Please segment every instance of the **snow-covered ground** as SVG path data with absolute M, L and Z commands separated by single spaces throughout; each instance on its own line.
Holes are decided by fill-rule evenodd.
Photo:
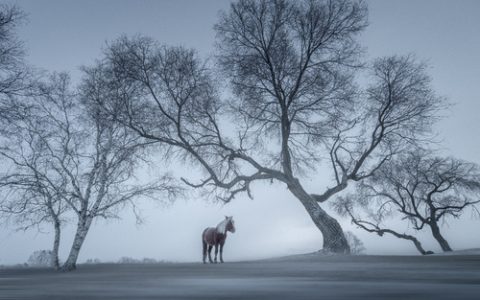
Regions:
M 475 248 L 473 249 L 457 250 L 449 252 L 445 252 L 436 254 L 437 255 L 480 255 L 480 248 Z
M 0 269 L 0 299 L 297 299 L 457 299 L 479 299 L 480 291 L 480 255 L 463 255 L 447 256 L 441 255 L 419 256 L 341 256 L 313 253 L 277 259 L 219 264 L 184 263 L 80 265 L 77 271 L 69 273 L 61 273 L 43 269 Z

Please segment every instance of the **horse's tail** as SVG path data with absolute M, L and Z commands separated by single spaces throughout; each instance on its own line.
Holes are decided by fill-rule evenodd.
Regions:
M 208 228 L 207 228 L 203 231 L 202 236 L 202 243 L 203 247 L 202 256 L 203 263 L 207 262 L 206 261 L 207 249 L 207 243 L 205 237 L 206 232 Z
M 201 253 L 206 254 L 207 252 L 207 245 L 206 241 L 202 238 L 203 252 Z

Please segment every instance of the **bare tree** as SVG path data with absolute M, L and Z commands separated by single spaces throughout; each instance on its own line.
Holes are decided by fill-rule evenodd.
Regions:
M 475 205 L 480 203 L 480 172 L 477 165 L 456 159 L 437 157 L 426 151 L 418 150 L 401 156 L 397 160 L 393 160 L 386 163 L 370 178 L 360 184 L 355 196 L 350 196 L 348 201 L 343 201 L 340 209 L 347 213 L 355 224 L 370 232 L 375 232 L 379 234 L 388 233 L 400 238 L 411 240 L 422 254 L 429 254 L 421 246 L 419 241 L 413 236 L 398 233 L 390 229 L 381 228 L 380 224 L 393 215 L 397 214 L 412 225 L 415 230 L 421 230 L 428 227 L 443 251 L 452 251 L 451 247 L 440 231 L 440 223 L 446 221 L 447 217 L 459 218 L 466 208 L 472 207 L 478 213 Z M 354 213 L 355 204 L 370 211 L 370 220 L 366 220 Z
M 143 197 L 156 198 L 161 193 L 170 200 L 181 191 L 168 174 L 144 184 L 134 180 L 135 171 L 139 166 L 139 162 L 144 161 L 144 143 L 139 142 L 139 137 L 131 134 L 122 126 L 103 117 L 99 109 L 97 99 L 99 91 L 90 89 L 86 85 L 80 91 L 80 97 L 82 102 L 81 109 L 84 114 L 81 120 L 84 125 L 81 132 L 75 133 L 66 120 L 63 129 L 65 139 L 63 139 L 61 156 L 53 155 L 53 159 L 57 161 L 59 168 L 63 170 L 70 180 L 72 200 L 69 204 L 78 217 L 77 230 L 69 256 L 62 268 L 66 270 L 75 269 L 77 257 L 93 219 L 98 217 L 107 218 L 116 217 L 119 210 L 127 205 L 135 206 L 135 201 Z M 64 156 L 69 157 L 65 161 Z
M 425 250 L 420 241 L 415 236 L 405 233 L 400 232 L 391 228 L 385 228 L 382 224 L 390 215 L 383 211 L 381 206 L 374 209 L 366 209 L 367 206 L 373 206 L 371 203 L 367 202 L 362 203 L 367 211 L 367 217 L 362 217 L 354 207 L 359 203 L 357 198 L 351 196 L 349 197 L 340 197 L 333 205 L 340 215 L 347 216 L 351 219 L 352 223 L 356 225 L 360 228 L 368 232 L 375 233 L 382 237 L 385 234 L 389 234 L 401 239 L 404 239 L 412 242 L 416 248 L 422 255 L 433 254 L 432 251 Z
M 4 174 L 0 180 L 0 187 L 2 194 L 0 201 L 0 210 L 2 221 L 13 221 L 20 230 L 27 230 L 33 227 L 38 227 L 45 223 L 53 225 L 54 231 L 54 238 L 52 252 L 52 267 L 59 270 L 59 258 L 58 254 L 59 250 L 61 234 L 61 226 L 65 221 L 64 216 L 68 208 L 61 196 L 57 195 L 58 191 L 53 188 L 49 183 L 45 182 L 41 175 L 45 170 L 43 165 L 31 155 L 25 155 L 23 158 L 15 157 L 11 150 L 6 151 L 2 148 L 0 155 L 7 157 L 15 171 Z M 55 185 L 56 189 L 60 186 Z
M 2 120 L 2 129 L 0 155 L 3 167 L 0 177 L 0 211 L 5 221 L 13 221 L 19 229 L 26 230 L 47 223 L 52 225 L 54 229 L 54 239 L 52 253 L 53 268 L 59 269 L 59 259 L 58 254 L 61 235 L 61 227 L 65 220 L 64 216 L 68 208 L 67 204 L 64 200 L 68 178 L 52 169 L 51 158 L 48 153 L 47 144 L 48 140 L 59 134 L 50 118 L 55 112 L 55 106 L 51 104 L 58 100 L 54 95 L 64 91 L 67 78 L 65 75 L 53 76 L 49 86 L 49 91 L 34 100 L 14 97 L 8 102 L 4 102 L 4 108 L 8 108 L 9 118 Z
M 256 137 L 265 136 L 269 144 L 276 142 L 280 146 L 270 159 L 277 162 L 291 192 L 301 201 L 324 236 L 324 249 L 335 252 L 349 252 L 340 225 L 318 205 L 346 188 L 349 181 L 359 181 L 369 176 L 389 158 L 410 142 L 414 142 L 424 129 L 428 130 L 441 102 L 431 91 L 424 65 L 416 62 L 413 57 L 389 57 L 376 60 L 371 68 L 372 82 L 366 93 L 358 92 L 352 81 L 358 63 L 359 47 L 353 38 L 366 26 L 366 7 L 363 2 L 347 1 L 309 1 L 299 4 L 286 1 L 238 1 L 216 26 L 219 38 L 220 62 L 232 84 L 235 96 L 239 98 L 238 112 L 255 136 L 250 146 L 257 145 Z M 307 192 L 296 177 L 304 166 L 318 168 L 320 157 L 329 155 L 334 175 L 333 186 L 320 193 Z M 322 152 L 319 145 L 327 146 L 326 152 Z
M 277 180 L 284 183 L 305 208 L 324 236 L 324 250 L 348 254 L 349 247 L 339 223 L 319 205 L 347 187 L 349 181 L 359 181 L 370 176 L 389 158 L 409 143 L 415 142 L 432 121 L 442 101 L 430 90 L 430 79 L 425 73 L 425 66 L 411 57 L 392 57 L 377 60 L 371 67 L 372 84 L 365 94 L 359 91 L 352 80 L 359 65 L 359 47 L 354 38 L 366 25 L 366 5 L 361 1 L 237 1 L 221 18 L 217 26 L 221 75 L 229 79 L 234 95 L 234 100 L 224 101 L 219 97 L 218 86 L 206 65 L 189 49 L 161 46 L 146 37 L 122 37 L 109 45 L 104 58 L 97 66 L 85 70 L 90 81 L 110 88 L 111 92 L 100 103 L 104 111 L 116 121 L 151 142 L 164 145 L 185 155 L 207 172 L 206 178 L 197 184 L 183 179 L 190 186 L 211 189 L 224 201 L 228 202 L 241 192 L 250 193 L 250 183 L 260 180 Z M 333 169 L 334 186 L 318 193 L 308 192 L 299 180 L 311 171 L 322 167 Z M 331 159 L 330 166 L 323 166 L 320 161 L 325 155 Z
M 395 57 L 377 61 L 373 68 L 376 81 L 369 91 L 369 97 L 363 97 L 357 93 L 350 79 L 358 48 L 352 37 L 365 26 L 365 6 L 349 2 L 311 2 L 300 5 L 282 1 L 241 1 L 233 5 L 229 15 L 224 15 L 217 28 L 222 46 L 220 60 L 233 85 L 237 99 L 228 105 L 219 100 L 208 73 L 192 52 L 184 49 L 160 47 L 147 38 L 121 38 L 111 45 L 102 64 L 89 72 L 113 79 L 116 90 L 122 93 L 115 103 L 115 119 L 145 138 L 183 150 L 209 174 L 199 185 L 186 182 L 195 187 L 215 186 L 229 191 L 222 199 L 229 202 L 238 192 L 249 192 L 249 184 L 255 180 L 276 179 L 287 184 L 291 192 L 299 199 L 323 234 L 325 251 L 348 252 L 348 245 L 338 222 L 318 205 L 345 188 L 349 180 L 360 180 L 368 176 L 407 139 L 414 141 L 420 124 L 431 121 L 431 116 L 438 106 L 428 86 L 429 80 L 420 64 L 416 64 L 412 58 Z M 322 144 L 327 144 L 335 171 L 336 185 L 320 194 L 308 193 L 294 174 L 319 161 Z M 225 112 L 230 112 L 236 123 L 241 125 L 237 136 L 228 136 L 225 130 L 221 131 L 219 116 Z M 167 126 L 168 130 L 161 133 L 157 128 Z M 354 111 L 364 113 L 353 119 Z M 303 24 L 307 19 L 312 24 Z
M 26 122 L 25 116 L 29 106 L 25 101 L 25 96 L 38 94 L 32 70 L 25 62 L 24 58 L 25 54 L 23 44 L 16 36 L 16 28 L 25 20 L 25 15 L 16 5 L 0 4 L 0 131 L 2 143 L 0 150 L 1 162 L 3 166 L 0 181 L 0 185 L 3 195 L 0 203 L 3 220 L 12 219 L 23 230 L 46 222 L 54 224 L 55 232 L 53 255 L 54 267 L 58 268 L 58 248 L 60 237 L 61 216 L 65 208 L 58 201 L 56 191 L 51 189 L 36 170 L 46 170 L 47 166 L 45 158 L 41 153 L 41 144 L 33 135 L 29 135 L 27 127 L 32 128 L 38 124 L 37 120 L 29 119 L 30 123 Z
M 93 94 L 88 94 L 85 89 L 75 94 L 70 87 L 68 75 L 62 74 L 52 76 L 49 83 L 39 87 L 42 92 L 28 103 L 24 102 L 20 110 L 23 116 L 11 125 L 10 135 L 5 137 L 1 154 L 13 164 L 11 171 L 5 174 L 3 184 L 13 192 L 17 192 L 14 198 L 6 200 L 13 213 L 16 207 L 22 207 L 21 215 L 38 222 L 47 217 L 51 219 L 56 226 L 59 214 L 66 208 L 74 212 L 77 218 L 77 229 L 69 256 L 61 268 L 65 270 L 75 269 L 78 256 L 92 221 L 98 217 L 107 218 L 116 217 L 119 210 L 128 205 L 135 207 L 135 202 L 141 198 L 158 196 L 159 192 L 164 192 L 169 197 L 174 195 L 179 191 L 169 176 L 165 175 L 157 180 L 143 184 L 134 179 L 135 171 L 143 160 L 144 154 L 143 144 L 138 142 L 138 137 L 132 136 L 122 127 L 103 118 L 97 113 L 96 102 L 92 100 Z M 54 249 L 58 252 L 59 232 L 56 236 Z M 24 198 L 24 194 L 33 196 Z

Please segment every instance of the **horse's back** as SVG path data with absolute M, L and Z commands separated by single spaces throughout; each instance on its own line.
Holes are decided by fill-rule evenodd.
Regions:
M 204 242 L 211 245 L 215 244 L 215 232 L 216 228 L 210 227 L 209 227 L 205 229 L 202 234 L 202 238 L 203 242 Z

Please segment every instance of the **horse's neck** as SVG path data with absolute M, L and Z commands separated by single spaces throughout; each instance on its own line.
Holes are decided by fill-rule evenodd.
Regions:
M 226 234 L 226 229 L 227 223 L 225 219 L 224 221 L 220 222 L 216 227 L 216 229 L 217 233 Z

